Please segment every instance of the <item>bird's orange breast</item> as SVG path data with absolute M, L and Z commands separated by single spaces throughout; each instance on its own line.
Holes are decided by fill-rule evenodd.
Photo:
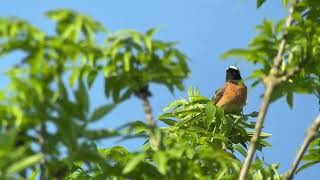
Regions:
M 239 113 L 242 111 L 243 107 L 246 103 L 247 95 L 247 88 L 243 83 L 239 84 L 228 82 L 227 82 L 225 86 L 222 98 L 218 101 L 216 105 L 221 107 L 228 113 Z

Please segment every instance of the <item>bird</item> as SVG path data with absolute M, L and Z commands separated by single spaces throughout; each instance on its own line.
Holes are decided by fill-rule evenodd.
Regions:
M 234 66 L 229 66 L 226 71 L 226 75 L 225 82 L 224 86 L 216 91 L 215 95 L 212 99 L 213 103 L 217 106 L 222 108 L 226 114 L 239 114 L 242 112 L 247 100 L 247 88 L 242 79 L 239 68 L 238 68 Z

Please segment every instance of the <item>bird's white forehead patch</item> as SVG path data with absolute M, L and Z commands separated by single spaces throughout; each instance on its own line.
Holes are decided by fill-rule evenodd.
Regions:
M 239 71 L 239 69 L 237 67 L 233 66 L 229 66 L 228 69 L 233 69 Z

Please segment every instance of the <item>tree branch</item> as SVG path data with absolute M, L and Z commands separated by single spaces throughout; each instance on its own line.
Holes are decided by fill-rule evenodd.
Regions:
M 283 59 L 282 58 L 284 54 L 285 50 L 285 47 L 287 43 L 287 34 L 285 34 L 279 45 L 278 51 L 276 56 L 273 61 L 273 66 L 268 76 L 264 79 L 264 83 L 266 88 L 261 106 L 255 127 L 255 131 L 250 141 L 250 146 L 245 160 L 242 166 L 239 176 L 239 180 L 245 180 L 252 162 L 257 146 L 258 141 L 261 133 L 264 122 L 265 117 L 268 109 L 271 97 L 271 95 L 274 89 L 277 85 L 282 82 L 278 77 L 278 76 L 281 72 L 281 71 L 280 67 Z M 299 1 L 297 0 L 292 0 L 291 2 L 291 6 L 289 12 L 289 14 L 286 20 L 285 26 L 288 27 L 293 23 L 293 14 L 295 10 L 295 4 Z
M 147 85 L 145 85 L 133 93 L 137 96 L 137 97 L 143 101 L 144 113 L 145 111 L 147 125 L 151 128 L 153 128 L 155 127 L 155 123 L 153 119 L 152 110 L 151 104 L 150 103 L 148 97 L 152 96 L 151 92 L 149 90 L 149 86 Z
M 284 179 L 289 180 L 293 179 L 294 176 L 300 161 L 305 153 L 311 142 L 315 139 L 318 132 L 318 130 L 320 127 L 320 114 L 319 114 L 309 129 L 308 128 L 307 134 L 302 145 L 299 150 L 295 159 L 290 169 L 286 174 L 284 178 Z
M 153 119 L 152 110 L 148 97 L 149 96 L 145 93 L 143 93 L 142 95 L 141 93 L 141 98 L 143 102 L 144 112 L 145 112 L 147 124 L 151 127 L 154 127 L 155 125 L 155 123 Z
M 265 116 L 267 112 L 269 105 L 271 97 L 272 91 L 273 93 L 274 85 L 271 83 L 266 85 L 266 89 L 261 106 L 258 117 L 256 118 L 258 119 L 256 124 L 255 127 L 255 131 L 250 141 L 251 144 L 250 145 L 247 155 L 240 172 L 239 179 L 240 180 L 245 180 L 251 164 L 253 158 L 257 147 L 258 142 L 262 129 L 264 122 Z

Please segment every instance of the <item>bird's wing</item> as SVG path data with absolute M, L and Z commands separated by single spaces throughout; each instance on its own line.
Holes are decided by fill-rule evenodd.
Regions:
M 224 87 L 222 88 L 221 88 L 217 90 L 216 90 L 215 94 L 212 99 L 214 104 L 216 104 L 222 97 L 223 96 L 225 87 Z

